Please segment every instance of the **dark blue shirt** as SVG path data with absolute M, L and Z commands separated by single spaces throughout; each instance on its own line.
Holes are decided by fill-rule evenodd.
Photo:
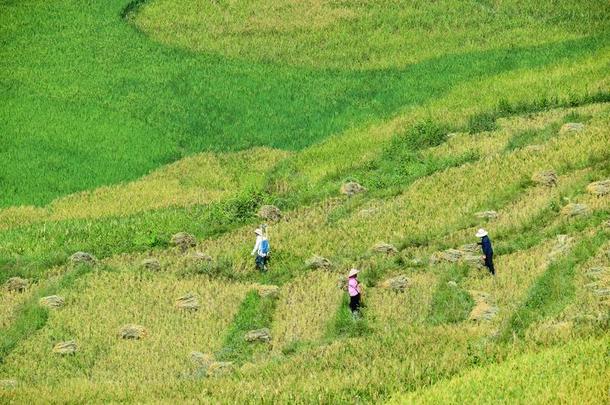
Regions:
M 482 251 L 485 256 L 490 257 L 493 255 L 493 251 L 492 247 L 491 242 L 488 236 L 484 236 L 479 244 L 482 246 Z

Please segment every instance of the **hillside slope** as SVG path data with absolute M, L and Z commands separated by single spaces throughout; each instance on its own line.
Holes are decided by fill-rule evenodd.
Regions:
M 598 349 L 607 343 L 609 302 L 603 291 L 608 288 L 610 198 L 586 193 L 588 183 L 610 177 L 607 155 L 610 106 L 601 104 L 502 120 L 498 131 L 454 135 L 445 143 L 422 150 L 422 158 L 429 163 L 442 156 L 458 156 L 465 150 L 481 152 L 477 159 L 421 177 L 394 197 L 334 197 L 319 204 L 287 212 L 279 223 L 270 226 L 275 256 L 268 274 L 253 273 L 248 254 L 251 226 L 239 228 L 215 239 L 204 240 L 185 253 L 170 247 L 112 256 L 93 267 L 62 266 L 22 293 L 2 293 L 6 308 L 3 323 L 10 333 L 29 320 L 23 311 L 37 304 L 42 291 L 65 297 L 65 307 L 48 311 L 43 326 L 29 337 L 24 335 L 7 350 L 0 371 L 5 387 L 0 391 L 5 400 L 77 400 L 118 401 L 191 400 L 215 402 L 283 401 L 311 402 L 389 399 L 395 392 L 414 391 L 405 401 L 459 400 L 458 391 L 425 387 L 455 377 L 466 394 L 480 392 L 473 383 L 488 373 L 507 379 L 514 368 L 538 369 L 541 360 L 560 352 L 556 369 L 544 369 L 547 384 L 571 384 L 577 392 L 593 387 L 591 402 L 602 401 L 607 364 Z M 472 242 L 475 229 L 483 224 L 490 229 L 496 246 L 498 275 L 494 280 L 484 271 L 460 262 L 431 264 L 435 252 Z M 363 320 L 351 321 L 336 285 L 339 277 L 352 265 L 362 269 L 367 306 Z M 205 377 L 188 357 L 196 350 L 233 364 L 227 373 Z M 598 377 L 585 379 L 561 359 L 589 357 L 581 350 L 593 352 L 599 360 L 586 371 Z M 128 342 L 116 337 L 121 325 L 142 324 L 148 333 L 141 341 Z M 242 334 L 259 326 L 271 329 L 271 343 L 243 344 Z M 551 168 L 559 174 L 556 188 L 537 185 L 528 180 L 534 172 Z M 174 308 L 175 299 L 194 292 L 202 306 L 194 313 Z M 303 263 L 313 254 L 325 255 L 333 262 L 330 270 L 309 271 Z M 58 341 L 75 340 L 79 347 L 75 355 L 61 357 L 49 351 Z M 383 289 L 383 280 L 402 274 L 410 279 L 405 293 Z M 381 240 L 398 246 L 399 253 L 390 257 L 370 249 Z M 589 213 L 572 217 L 562 214 L 568 202 L 586 204 Z M 554 399 L 539 385 L 522 391 L 541 403 Z M 278 298 L 258 297 L 260 283 L 280 286 Z M 586 123 L 582 131 L 560 131 L 564 121 L 576 118 Z M 473 215 L 484 208 L 498 211 L 498 219 L 486 223 Z M 499 308 L 489 320 L 476 318 L 482 304 Z M 144 258 L 158 258 L 161 270 L 155 273 L 141 266 Z M 212 255 L 213 264 L 198 263 L 196 250 Z M 591 268 L 603 269 L 593 286 L 587 278 Z M 493 188 L 483 180 L 487 174 L 496 179 Z M 484 394 L 497 399 L 493 386 Z M 589 339 L 583 349 L 576 339 Z
M 537 102 L 544 98 L 578 96 L 606 89 L 609 27 L 607 2 L 538 1 L 535 6 L 520 0 L 496 3 L 446 0 L 415 7 L 409 1 L 395 1 L 383 8 L 370 1 L 340 6 L 330 2 L 222 2 L 217 4 L 195 0 L 180 2 L 150 1 L 124 19 L 122 15 L 136 3 L 126 0 L 92 1 L 85 8 L 80 1 L 65 0 L 49 3 L 36 0 L 24 2 L 1 1 L 0 91 L 4 101 L 0 109 L 0 174 L 0 207 L 23 205 L 42 206 L 63 195 L 138 178 L 163 165 L 202 151 L 233 151 L 262 146 L 298 151 L 344 131 L 381 123 L 412 107 L 443 104 L 434 114 L 455 110 L 481 111 L 494 107 L 499 100 Z M 337 20 L 328 25 L 315 22 L 327 17 L 327 7 L 340 9 Z M 280 20 L 297 24 L 288 31 L 264 28 Z M 454 105 L 443 100 L 449 93 L 465 88 Z M 230 31 L 237 25 L 246 32 L 215 32 L 217 26 Z M 304 17 L 302 9 L 310 10 L 316 16 Z
M 0 108 L 0 188 L 0 266 L 0 403 L 419 403 L 608 402 L 610 309 L 610 142 L 609 31 L 608 2 L 441 1 L 417 5 L 404 1 L 306 2 L 108 1 L 0 2 L 0 92 L 6 100 Z M 254 228 L 267 222 L 273 255 L 268 273 L 256 272 L 251 255 Z M 352 318 L 342 286 L 351 267 L 361 269 L 365 307 L 360 318 Z M 495 250 L 497 275 L 493 278 L 481 264 L 475 231 L 488 228 Z M 182 249 L 171 241 L 177 232 L 191 233 L 193 241 Z M 261 207 L 272 204 L 282 211 L 278 219 L 262 218 Z M 347 182 L 359 182 L 364 191 L 348 196 L 340 191 Z M 75 263 L 73 253 L 88 252 L 97 259 Z M 261 328 L 263 340 L 251 342 L 245 336 Z

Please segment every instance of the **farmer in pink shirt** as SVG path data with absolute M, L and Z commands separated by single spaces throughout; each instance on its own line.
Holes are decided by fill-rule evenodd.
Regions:
M 351 269 L 348 276 L 348 293 L 350 297 L 350 302 L 349 306 L 353 314 L 359 310 L 361 298 L 361 291 L 362 293 L 361 287 L 357 279 L 357 275 L 360 271 L 356 269 Z

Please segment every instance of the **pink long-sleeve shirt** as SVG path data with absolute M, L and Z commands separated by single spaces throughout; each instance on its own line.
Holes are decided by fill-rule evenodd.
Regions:
M 356 278 L 353 277 L 348 279 L 348 292 L 349 296 L 355 296 L 361 293 L 361 289 L 359 284 Z

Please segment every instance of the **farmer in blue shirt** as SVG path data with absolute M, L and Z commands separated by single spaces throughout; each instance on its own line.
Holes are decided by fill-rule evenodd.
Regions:
M 255 257 L 255 264 L 258 269 L 262 272 L 267 271 L 268 267 L 267 268 L 268 261 L 269 263 L 270 251 L 269 242 L 267 236 L 263 233 L 264 226 L 261 226 L 261 228 L 257 228 L 254 232 L 256 235 L 256 241 L 253 249 L 251 255 Z
M 483 254 L 485 265 L 488 269 L 492 275 L 495 275 L 495 271 L 493 261 L 493 250 L 491 242 L 488 236 L 488 232 L 483 229 L 479 229 L 476 234 L 476 238 L 477 237 L 481 238 L 481 241 L 477 244 L 481 245 Z

